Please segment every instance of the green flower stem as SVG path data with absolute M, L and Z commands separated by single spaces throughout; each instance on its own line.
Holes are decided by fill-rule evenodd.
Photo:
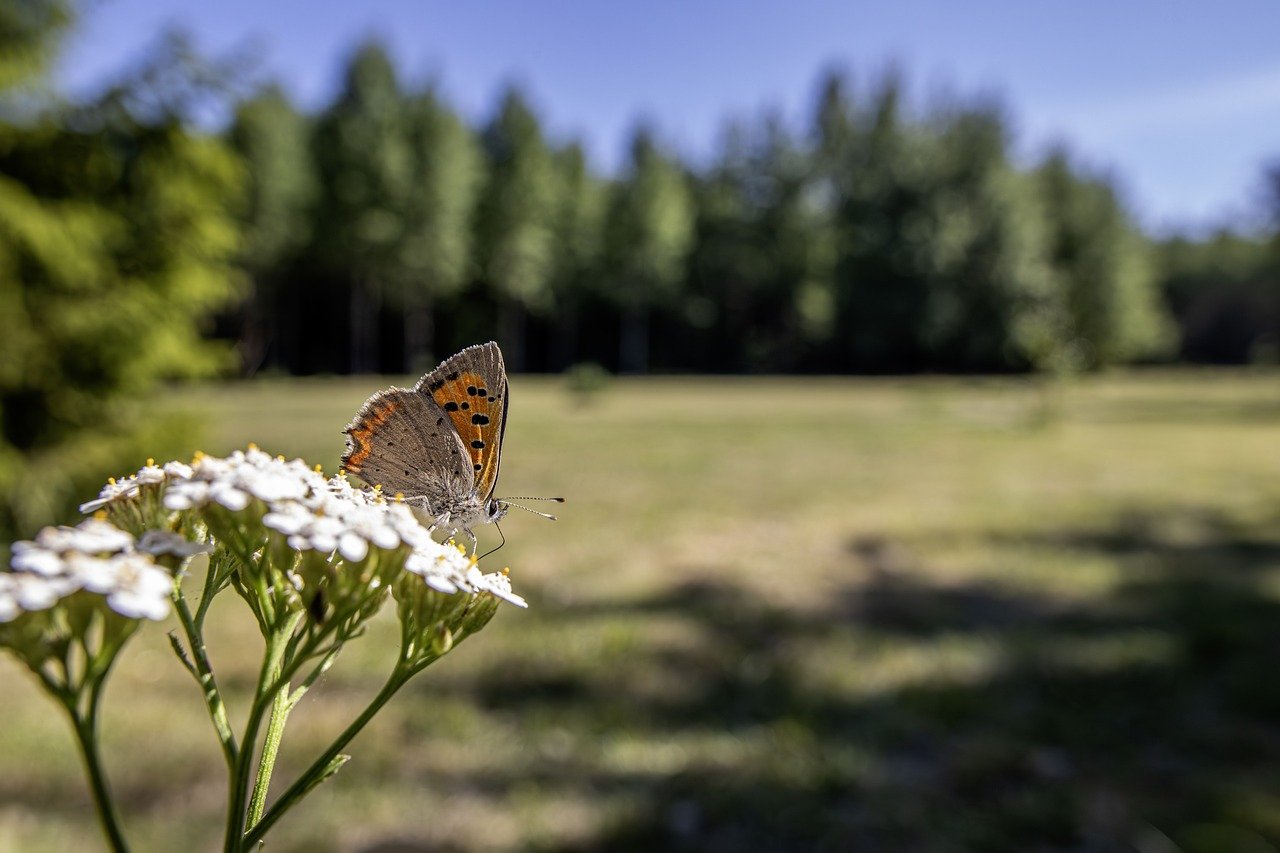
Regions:
M 89 688 L 89 699 L 87 711 L 83 716 L 78 712 L 76 697 L 71 693 L 65 693 L 61 697 L 70 717 L 90 785 L 90 790 L 99 820 L 111 850 L 123 853 L 128 849 L 102 767 L 97 745 L 97 731 L 98 711 L 102 682 L 98 681 Z
M 338 737 L 279 798 L 258 822 L 254 824 L 244 838 L 241 850 L 247 850 L 262 840 L 263 836 L 285 812 L 299 801 L 328 774 L 341 751 L 357 735 L 396 692 L 417 672 L 419 668 L 405 667 L 402 659 L 378 693 L 360 714 Z
M 246 802 L 249 791 L 249 779 L 253 766 L 253 755 L 258 733 L 268 706 L 274 702 L 275 695 L 283 686 L 282 680 L 284 666 L 283 657 L 290 638 L 298 623 L 306 615 L 300 611 L 289 615 L 279 627 L 268 634 L 267 645 L 255 695 L 249 714 L 229 789 L 224 849 L 229 853 L 241 850 L 239 841 L 244 832 L 246 817 Z
M 294 704 L 290 695 L 289 684 L 286 682 L 274 692 L 269 721 L 263 744 L 246 820 L 246 826 L 253 826 L 262 816 L 273 770 L 287 718 Z
M 238 751 L 234 734 L 230 726 L 225 705 L 209 662 L 202 634 L 203 613 L 193 617 L 185 599 L 180 592 L 175 598 L 176 609 L 186 634 L 195 669 L 192 673 L 201 687 L 209 715 L 214 727 L 229 768 L 234 767 L 237 759 Z

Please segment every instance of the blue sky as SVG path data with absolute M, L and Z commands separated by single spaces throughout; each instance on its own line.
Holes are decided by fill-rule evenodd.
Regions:
M 531 96 L 556 136 L 583 138 L 596 164 L 608 169 L 620 158 L 627 132 L 641 115 L 655 122 L 671 143 L 693 158 L 709 152 L 725 119 L 774 106 L 798 123 L 809 114 L 818 73 L 834 63 L 865 83 L 891 61 L 904 71 L 918 103 L 944 92 L 997 94 L 1013 119 L 1019 155 L 1029 160 L 1053 141 L 1066 140 L 1087 163 L 1113 172 L 1142 222 L 1152 229 L 1205 228 L 1258 213 L 1260 170 L 1280 155 L 1280 6 L 1273 0 L 1220 0 L 1214 4 L 1159 0 L 1078 0 L 1072 3 L 901 0 L 892 3 L 738 0 L 625 0 L 446 2 L 442 0 L 85 0 L 82 22 L 68 43 L 58 72 L 68 91 L 89 90 L 131 61 L 169 25 L 185 28 L 203 51 L 216 54 L 252 43 L 262 48 L 261 74 L 278 78 L 305 107 L 319 107 L 333 93 L 344 57 L 359 39 L 376 35 L 387 43 L 409 81 L 435 81 L 466 115 L 485 117 L 505 83 L 517 80 Z

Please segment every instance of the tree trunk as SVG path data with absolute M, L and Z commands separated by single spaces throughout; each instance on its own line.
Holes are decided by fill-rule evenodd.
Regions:
M 262 368 L 267 356 L 267 343 L 269 336 L 267 325 L 270 312 L 266 304 L 271 295 L 262 275 L 253 277 L 251 294 L 245 305 L 240 338 L 237 347 L 240 356 L 242 376 L 252 377 Z
M 499 320 L 499 335 L 506 366 L 511 372 L 522 372 L 525 368 L 525 337 L 526 315 L 525 309 L 517 300 L 510 298 L 502 298 Z
M 557 313 L 556 328 L 553 345 L 552 362 L 555 367 L 562 372 L 567 370 L 577 362 L 577 338 L 579 318 L 578 307 L 575 300 L 569 299 Z
M 649 361 L 649 311 L 647 305 L 637 302 L 626 307 L 623 312 L 620 340 L 620 373 L 641 374 L 647 373 Z
M 298 345 L 299 307 L 295 287 L 286 285 L 274 292 L 270 310 L 270 325 L 274 339 L 274 357 L 268 361 L 272 366 L 283 369 L 287 374 L 296 375 L 302 372 L 302 358 Z
M 424 372 L 437 361 L 433 356 L 434 336 L 434 319 L 432 299 L 429 293 L 413 293 L 407 295 L 404 313 L 404 349 L 403 372 L 411 374 Z
M 351 373 L 357 374 L 377 372 L 377 345 L 378 295 L 376 287 L 366 278 L 357 278 L 352 284 L 349 303 L 350 353 L 349 363 Z

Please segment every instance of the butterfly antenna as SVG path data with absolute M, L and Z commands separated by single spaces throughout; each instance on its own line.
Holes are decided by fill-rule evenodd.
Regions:
M 563 503 L 567 500 L 563 497 L 528 496 L 518 496 L 503 499 L 508 501 L 515 500 L 549 501 Z
M 539 511 L 511 502 L 511 499 L 505 499 L 502 501 L 510 506 L 518 508 L 535 515 L 554 521 L 558 520 L 556 515 Z M 531 498 L 520 498 L 528 501 Z M 550 501 L 555 499 L 546 499 Z M 564 499 L 558 499 L 562 502 Z
M 477 562 L 495 552 L 505 545 L 505 536 L 502 532 L 499 525 L 495 521 L 494 526 L 497 530 L 501 538 L 500 543 L 477 558 Z

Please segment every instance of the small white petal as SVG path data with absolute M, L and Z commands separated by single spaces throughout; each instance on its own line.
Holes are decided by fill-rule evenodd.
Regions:
M 527 602 L 521 597 L 513 593 L 509 578 L 505 575 L 498 572 L 483 574 L 473 567 L 472 571 L 468 575 L 468 580 L 472 582 L 474 587 L 488 592 L 493 595 L 518 607 L 527 608 Z
M 163 502 L 167 509 L 176 510 L 186 510 L 201 506 L 209 500 L 210 485 L 206 482 L 191 480 L 184 480 L 171 484 L 165 493 Z
M 309 539 L 310 547 L 314 550 L 327 553 L 336 550 L 338 543 L 337 537 L 328 533 L 313 533 Z
M 339 537 L 337 551 L 349 562 L 358 562 L 364 559 L 368 554 L 368 541 L 352 532 L 346 531 Z
M 306 482 L 295 474 L 278 471 L 262 471 L 243 478 L 243 487 L 260 499 L 268 502 L 302 498 L 307 494 L 308 488 Z
M 72 580 L 64 576 L 46 578 L 34 575 L 13 575 L 14 581 L 12 593 L 18 607 L 29 612 L 44 610 L 50 608 L 65 596 L 77 590 L 80 586 Z
M 139 492 L 139 483 L 132 477 L 105 484 L 100 491 L 98 499 L 81 504 L 80 511 L 84 513 L 92 512 L 101 507 L 118 500 L 126 500 L 137 496 Z
M 36 538 L 36 545 L 51 551 L 64 552 L 74 550 L 88 553 L 115 552 L 126 550 L 131 547 L 134 541 L 132 536 L 106 521 L 97 519 L 88 519 L 76 527 L 47 527 L 41 530 Z
M 62 557 L 57 553 L 36 547 L 29 547 L 19 550 L 19 545 L 28 545 L 32 543 L 15 543 L 13 547 L 16 552 L 11 560 L 11 566 L 16 570 L 47 576 L 53 576 L 63 573 L 65 569 Z
M 169 461 L 163 467 L 164 473 L 171 479 L 187 480 L 193 476 L 193 471 L 190 465 L 177 461 Z
M 184 558 L 200 553 L 211 552 L 213 548 L 212 544 L 191 541 L 174 532 L 157 530 L 147 530 L 137 544 L 137 550 L 141 552 L 156 555 L 168 554 Z
M 140 469 L 134 477 L 139 485 L 152 485 L 164 482 L 166 478 L 166 474 L 164 469 L 158 466 L 152 465 L 147 465 Z
M 459 586 L 443 576 L 439 575 L 427 575 L 424 579 L 425 583 L 432 588 L 446 594 L 453 594 L 459 591 Z
M 129 618 L 143 618 L 156 621 L 162 620 L 168 615 L 170 608 L 170 599 L 166 596 L 162 597 L 151 594 L 137 592 L 130 588 L 113 592 L 107 596 L 107 604 L 114 611 Z
M 304 507 L 298 504 L 287 503 L 263 516 L 263 524 L 267 527 L 287 535 L 296 534 L 306 529 L 313 523 L 315 516 Z
M 118 561 L 122 555 L 111 558 L 104 558 L 77 553 L 69 553 L 66 559 L 67 576 L 76 580 L 82 588 L 98 593 L 104 594 L 116 587 L 120 579 L 120 569 Z
M 245 509 L 250 501 L 250 494 L 224 482 L 214 482 L 210 488 L 209 497 L 229 510 L 238 511 Z
M 392 550 L 396 548 L 400 545 L 401 541 L 399 536 L 393 528 L 386 526 L 375 528 L 370 534 L 370 541 L 377 547 L 386 550 Z
M 169 613 L 169 597 L 173 589 L 173 578 L 141 555 L 122 555 L 113 559 L 115 578 L 115 584 L 106 592 L 108 606 L 122 615 L 131 618 L 163 619 Z

